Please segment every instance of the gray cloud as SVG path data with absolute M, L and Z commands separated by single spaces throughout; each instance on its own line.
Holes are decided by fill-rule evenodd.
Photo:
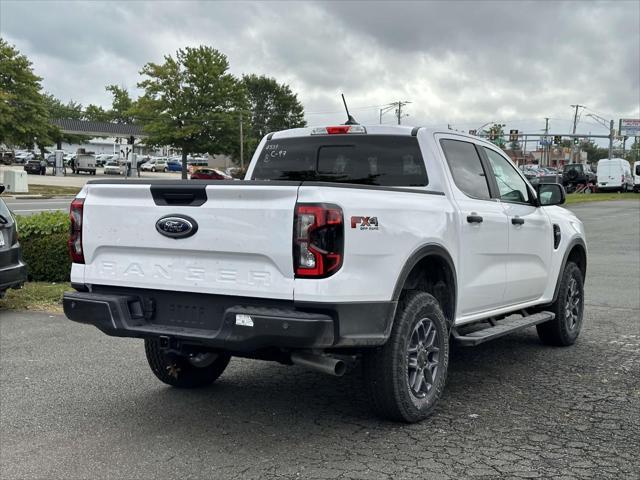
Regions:
M 266 2 L 262 3 L 182 2 L 71 2 L 1 1 L 0 6 L 0 30 L 3 36 L 30 57 L 47 90 L 65 100 L 72 98 L 85 104 L 110 102 L 103 86 L 111 83 L 122 84 L 137 94 L 138 70 L 148 61 L 162 61 L 162 56 L 188 45 L 210 44 L 228 55 L 233 73 L 263 73 L 290 84 L 304 103 L 311 124 L 342 120 L 341 111 L 339 92 L 345 92 L 357 117 L 364 122 L 378 122 L 378 106 L 398 99 L 410 99 L 408 122 L 431 125 L 452 122 L 458 128 L 470 128 L 494 119 L 525 128 L 539 127 L 543 117 L 550 116 L 558 127 L 567 128 L 571 115 L 569 104 L 579 102 L 602 114 L 618 117 L 640 115 L 640 7 L 637 1 L 581 2 L 457 1 L 443 2 Z M 583 117 L 583 131 L 600 129 Z

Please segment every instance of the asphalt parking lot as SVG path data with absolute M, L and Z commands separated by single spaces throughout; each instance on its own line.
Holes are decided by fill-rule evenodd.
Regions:
M 582 335 L 572 348 L 553 348 L 540 345 L 534 329 L 470 349 L 453 350 L 447 389 L 434 416 L 419 425 L 403 425 L 378 421 L 368 410 L 358 369 L 339 379 L 293 367 L 235 359 L 219 381 L 207 390 L 179 391 L 163 386 L 148 370 L 141 341 L 107 337 L 92 327 L 74 324 L 57 315 L 0 312 L 0 477 L 4 479 L 27 478 L 302 478 L 423 479 L 496 478 L 640 478 L 640 202 L 621 201 L 571 206 L 586 225 L 589 245 L 585 319 Z

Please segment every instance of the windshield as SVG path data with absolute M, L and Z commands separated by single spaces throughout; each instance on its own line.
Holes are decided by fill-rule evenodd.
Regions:
M 564 166 L 564 170 L 565 172 L 572 171 L 582 172 L 583 170 L 583 165 L 581 164 L 570 164 Z
M 274 139 L 267 141 L 258 159 L 252 176 L 253 180 L 278 180 L 315 181 L 390 186 L 426 186 L 428 181 L 424 163 L 416 137 L 410 136 L 374 135 L 324 135 L 281 139 Z

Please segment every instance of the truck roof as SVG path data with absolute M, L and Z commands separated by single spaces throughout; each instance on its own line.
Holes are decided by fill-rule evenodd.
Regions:
M 457 135 L 482 141 L 488 143 L 482 138 L 453 130 L 423 127 L 419 126 L 395 125 L 365 124 L 356 126 L 365 128 L 366 134 L 377 135 L 397 135 L 416 136 L 418 131 L 425 132 L 428 134 L 440 133 Z M 267 139 L 306 137 L 312 135 L 313 130 L 336 126 L 346 126 L 338 123 L 333 124 L 321 125 L 277 131 L 268 134 Z

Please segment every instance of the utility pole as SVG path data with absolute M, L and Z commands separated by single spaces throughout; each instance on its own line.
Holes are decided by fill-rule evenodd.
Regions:
M 243 121 L 242 114 L 240 114 L 240 126 L 239 124 L 240 130 L 240 157 L 241 169 L 244 170 L 244 164 L 243 149 L 244 151 L 243 145 L 244 141 L 243 140 Z
M 410 103 L 412 103 L 408 101 L 398 101 L 397 104 L 396 115 L 397 113 L 397 122 L 399 126 L 401 124 L 402 112 L 402 107 Z
M 581 108 L 585 108 L 585 106 L 583 105 L 576 104 L 574 105 L 569 105 L 574 108 L 575 108 L 575 112 L 574 117 L 572 134 L 575 135 L 576 131 L 578 115 L 578 109 Z M 572 162 L 575 162 L 575 140 L 572 146 L 572 154 L 571 158 Z
M 613 158 L 613 149 L 614 129 L 614 121 L 610 119 L 610 125 L 609 146 L 609 152 L 608 157 L 609 159 Z
M 543 148 L 543 155 L 541 155 L 541 166 L 545 166 L 544 158 L 546 157 L 546 162 L 548 166 L 550 164 L 549 157 L 548 133 L 549 117 L 545 117 L 545 134 Z M 545 154 L 546 151 L 546 155 Z

